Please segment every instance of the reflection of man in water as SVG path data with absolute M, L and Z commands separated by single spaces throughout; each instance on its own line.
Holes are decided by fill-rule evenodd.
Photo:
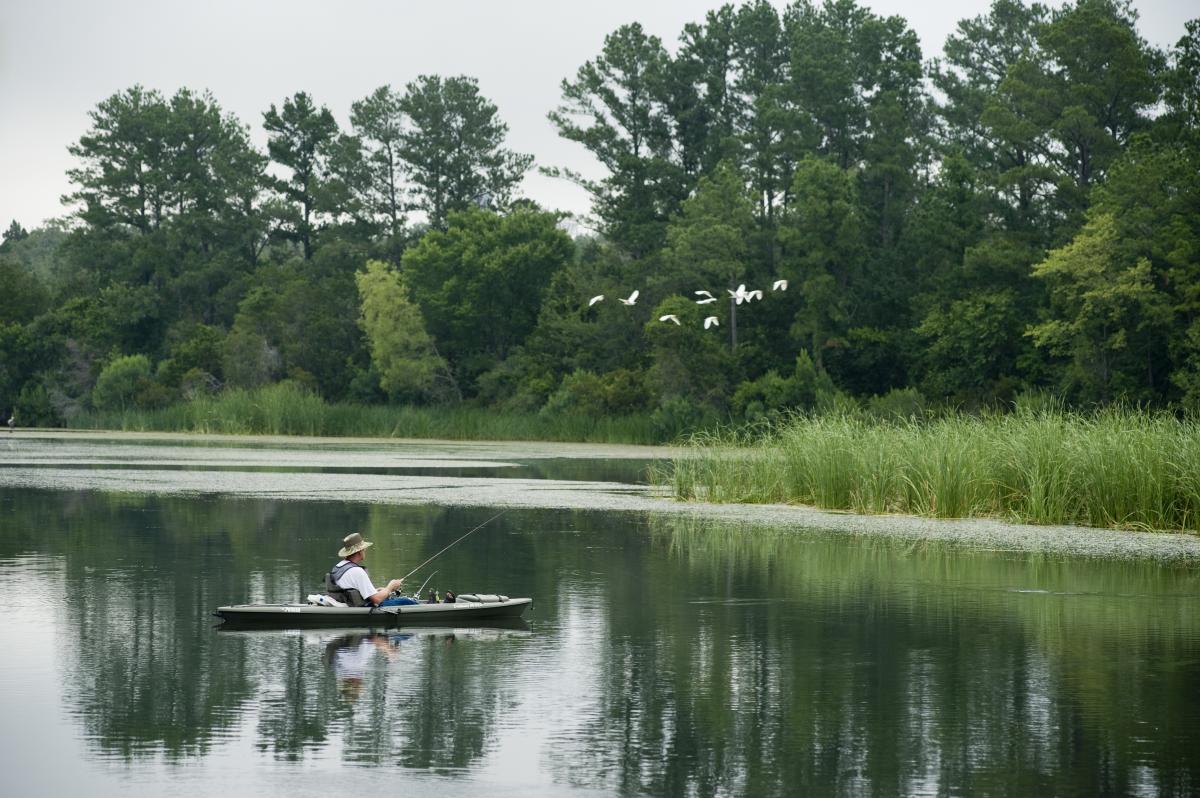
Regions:
M 383 652 L 390 660 L 395 656 L 398 641 L 394 644 L 384 635 L 373 635 L 353 634 L 338 638 L 328 644 L 326 652 L 338 682 L 339 691 L 344 699 L 351 702 L 357 700 L 362 688 L 365 675 L 376 651 Z
M 392 579 L 382 588 L 376 590 L 367 573 L 367 569 L 362 564 L 365 557 L 365 550 L 374 544 L 364 540 L 359 533 L 353 533 L 343 538 L 343 546 L 337 554 L 342 558 L 326 576 L 326 590 L 333 598 L 353 606 L 362 606 L 366 604 L 377 606 L 386 606 L 393 603 L 412 603 L 388 598 L 390 594 L 403 586 L 403 579 Z

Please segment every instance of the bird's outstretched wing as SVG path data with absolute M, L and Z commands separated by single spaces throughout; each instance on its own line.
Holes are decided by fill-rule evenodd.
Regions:
M 590 307 L 598 303 L 599 302 L 604 300 L 604 295 L 596 295 L 589 300 L 588 305 Z

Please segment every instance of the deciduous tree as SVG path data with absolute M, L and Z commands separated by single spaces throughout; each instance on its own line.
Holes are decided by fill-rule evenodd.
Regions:
M 364 270 L 355 276 L 361 302 L 362 311 L 359 322 L 369 342 L 372 360 L 380 376 L 380 385 L 392 401 L 407 402 L 435 402 L 461 398 L 456 384 L 427 331 L 419 309 L 411 299 L 402 277 L 393 267 L 380 261 L 368 261 Z

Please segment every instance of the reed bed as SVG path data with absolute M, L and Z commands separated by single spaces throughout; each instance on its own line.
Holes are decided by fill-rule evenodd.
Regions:
M 797 503 L 862 513 L 898 513 L 937 517 L 990 517 L 1036 523 L 1167 530 L 1196 530 L 1200 524 L 1200 429 L 1195 421 L 1182 421 L 1170 415 L 1112 408 L 1092 414 L 1052 410 L 977 417 L 961 415 L 890 422 L 851 414 L 792 417 L 748 443 L 728 434 L 694 435 L 687 454 L 678 458 L 660 476 L 678 498 L 718 502 Z
M 325 402 L 321 397 L 285 383 L 254 390 L 230 390 L 211 397 L 201 397 L 160 409 L 88 414 L 72 419 L 72 427 L 129 431 L 167 431 L 224 434 L 248 434 L 357 437 L 434 438 L 458 440 L 534 440 L 650 444 L 668 439 L 675 432 L 660 430 L 649 415 L 602 418 L 572 415 L 550 416 L 508 413 L 473 407 L 374 406 Z

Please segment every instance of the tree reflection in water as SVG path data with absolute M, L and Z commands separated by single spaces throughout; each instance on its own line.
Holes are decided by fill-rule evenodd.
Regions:
M 94 753 L 136 763 L 147 755 L 202 761 L 222 740 L 253 739 L 262 755 L 287 763 L 334 751 L 343 761 L 397 766 L 469 779 L 513 745 L 537 746 L 535 780 L 618 792 L 667 795 L 834 793 L 1187 794 L 1200 786 L 1200 620 L 1194 612 L 1200 584 L 1196 569 L 976 552 L 603 513 L 514 511 L 438 561 L 440 588 L 497 590 L 515 586 L 534 597 L 533 634 L 455 630 L 394 633 L 303 632 L 215 633 L 210 612 L 217 604 L 255 599 L 292 600 L 315 590 L 342 533 L 357 529 L 373 540 L 372 573 L 402 573 L 495 511 L 219 499 L 127 497 L 0 491 L 8 522 L 0 527 L 0 562 L 30 555 L 60 559 L 71 592 L 53 608 L 62 652 L 60 701 L 80 722 Z

